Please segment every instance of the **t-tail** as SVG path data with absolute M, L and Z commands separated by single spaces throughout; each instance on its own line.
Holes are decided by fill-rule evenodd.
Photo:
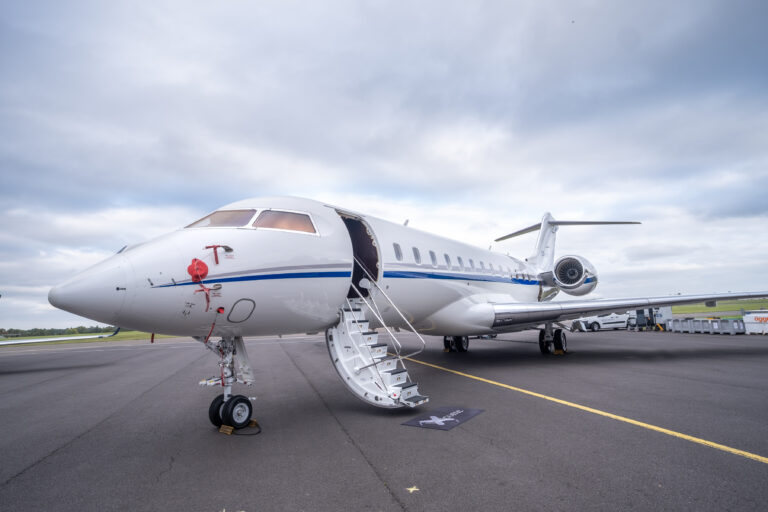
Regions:
M 555 261 L 554 257 L 556 237 L 558 226 L 594 225 L 641 224 L 635 221 L 559 221 L 554 219 L 550 213 L 546 212 L 542 218 L 541 222 L 501 237 L 494 240 L 498 242 L 539 230 L 538 237 L 534 253 L 525 260 L 536 272 L 544 284 L 555 287 L 570 295 L 585 295 L 594 289 L 597 284 L 597 274 L 592 264 L 583 257 L 572 255 L 564 256 Z

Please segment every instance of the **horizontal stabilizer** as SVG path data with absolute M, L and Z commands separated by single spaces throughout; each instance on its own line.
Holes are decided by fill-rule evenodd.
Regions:
M 640 222 L 634 221 L 564 221 L 550 220 L 548 225 L 555 226 L 594 225 L 606 225 L 629 224 L 641 224 Z M 495 239 L 495 242 L 499 242 L 511 238 L 532 232 L 540 230 L 543 223 L 539 223 Z

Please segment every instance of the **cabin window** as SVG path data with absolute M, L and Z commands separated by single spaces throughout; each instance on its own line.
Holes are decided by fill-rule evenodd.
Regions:
M 317 233 L 309 216 L 310 215 L 285 211 L 271 210 L 267 210 L 260 213 L 252 227 L 268 229 L 274 229 L 310 233 Z
M 473 258 L 472 260 L 470 257 L 469 261 L 470 269 L 474 271 L 475 269 Z
M 480 261 L 479 264 L 480 270 L 483 271 L 485 270 L 484 263 L 485 262 Z
M 457 256 L 458 266 L 463 269 L 464 268 L 464 264 L 462 259 L 460 256 L 458 258 Z
M 398 261 L 402 261 L 403 256 L 402 255 L 401 247 L 398 243 L 394 243 L 393 246 L 395 254 L 395 256 Z
M 437 260 L 435 252 L 430 250 L 429 253 L 431 261 L 433 267 L 436 267 L 437 265 Z
M 489 268 L 491 273 L 495 273 L 495 270 L 492 263 L 489 263 Z
M 197 221 L 185 227 L 188 228 L 219 227 L 246 227 L 257 211 L 254 209 L 244 209 L 242 210 L 227 210 L 217 211 L 208 215 Z
M 451 262 L 450 258 L 448 254 L 444 254 L 444 258 L 448 269 L 452 268 L 451 267 Z
M 418 264 L 422 263 L 421 262 L 421 258 L 419 249 L 415 247 L 412 248 L 415 262 Z

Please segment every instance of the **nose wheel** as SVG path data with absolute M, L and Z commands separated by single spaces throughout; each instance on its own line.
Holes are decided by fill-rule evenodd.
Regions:
M 250 400 L 246 397 L 242 395 L 235 395 L 225 402 L 223 394 L 216 396 L 211 403 L 209 409 L 209 418 L 212 424 L 218 428 L 223 425 L 227 425 L 237 429 L 244 428 L 250 424 L 252 412 L 252 406 Z
M 209 419 L 213 425 L 217 428 L 221 427 L 223 423 L 222 411 L 224 404 L 224 395 L 220 393 L 211 403 L 209 409 Z
M 230 400 L 225 403 L 222 409 L 222 421 L 236 429 L 240 429 L 249 425 L 251 419 L 252 407 L 250 400 L 246 397 L 242 395 L 234 395 Z

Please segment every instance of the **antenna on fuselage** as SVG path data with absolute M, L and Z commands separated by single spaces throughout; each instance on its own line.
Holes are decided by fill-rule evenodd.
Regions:
M 409 220 L 410 219 L 406 219 L 403 225 L 406 226 L 408 226 Z

